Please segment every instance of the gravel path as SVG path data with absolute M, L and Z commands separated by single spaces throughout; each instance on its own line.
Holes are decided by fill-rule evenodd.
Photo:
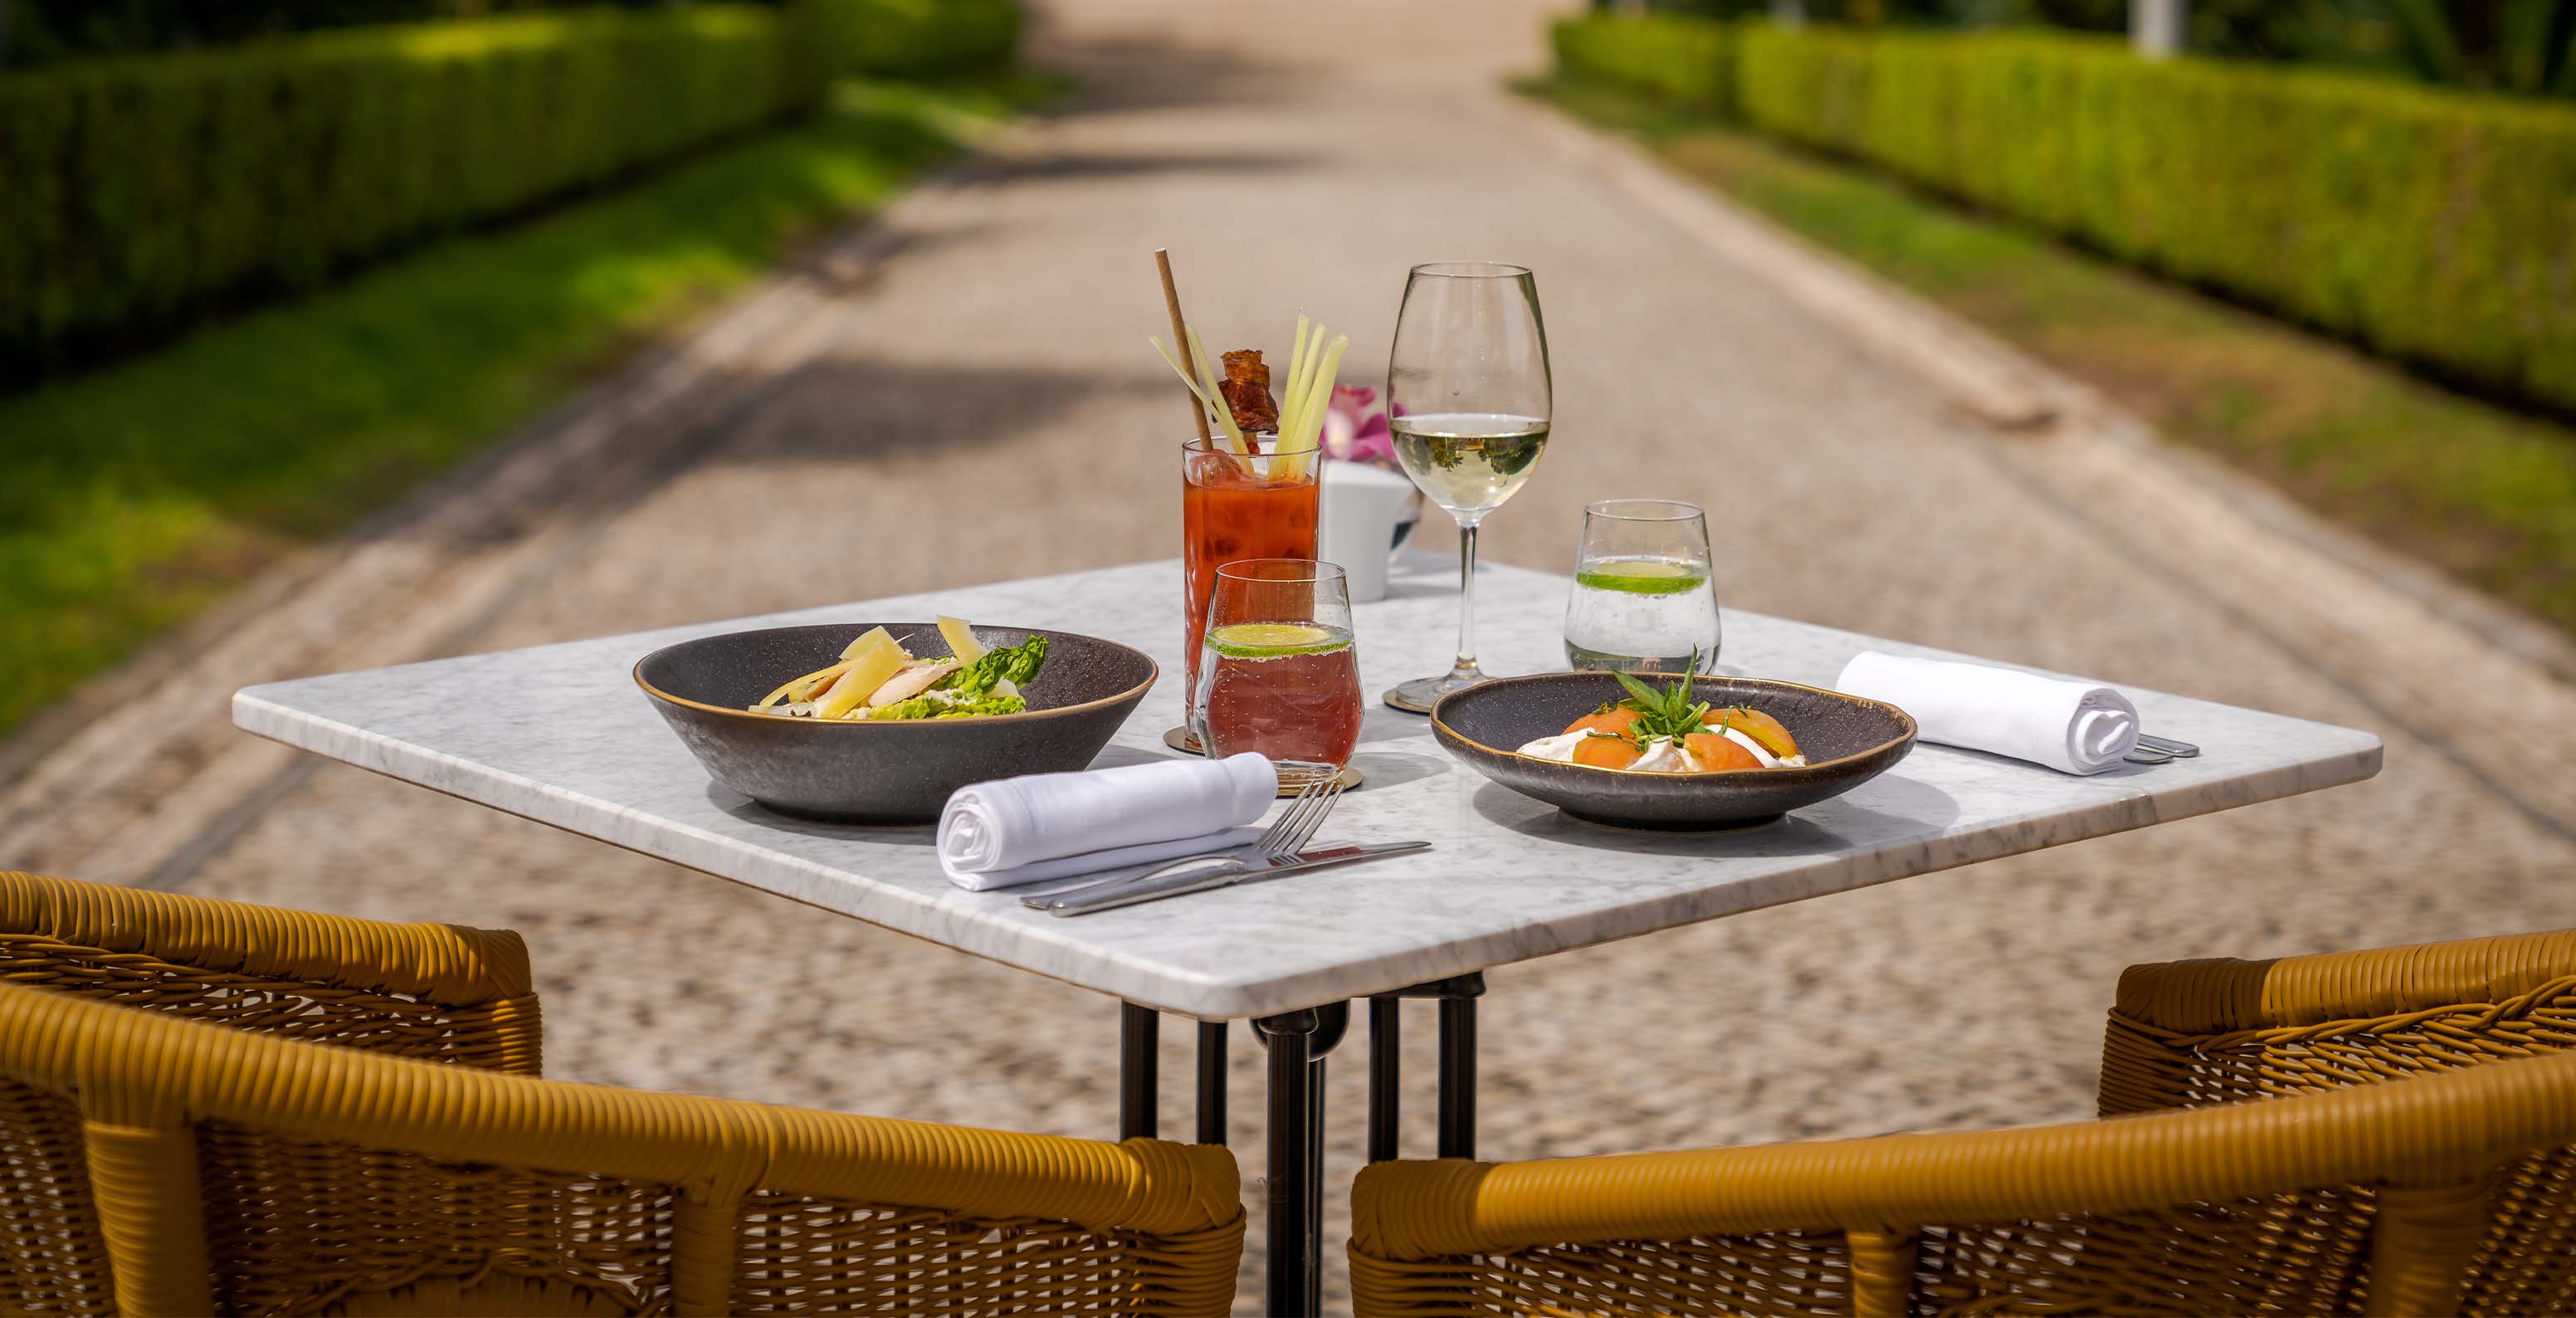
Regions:
M 1538 61 L 1536 9 L 1477 3 L 1422 5 L 1385 20 L 1354 0 L 1289 32 L 1291 9 L 1126 2 L 1058 13 L 1047 39 L 1089 76 L 1085 91 L 1015 152 L 890 214 L 883 259 L 845 291 L 820 355 L 762 381 L 692 464 L 625 509 L 469 641 L 486 649 L 1172 554 L 1179 530 L 1170 451 L 1187 425 L 1177 391 L 1142 339 L 1163 326 L 1148 253 L 1167 244 L 1209 344 L 1279 343 L 1300 307 L 1352 332 L 1352 378 L 1382 362 L 1405 264 L 1443 256 L 1503 256 L 1537 268 L 1557 354 L 1557 444 L 1534 483 L 1488 526 L 1499 559 L 1562 570 L 1584 500 L 1658 493 L 1721 507 L 1720 588 L 1730 604 L 2384 731 L 2388 770 L 2373 783 L 1751 915 L 1494 972 L 1484 1017 L 1483 1152 L 1505 1158 L 2084 1116 L 2102 1013 L 2120 966 L 2140 959 L 2291 952 L 2576 924 L 2576 843 L 2546 813 L 2518 807 L 2261 632 L 2007 472 L 2013 440 L 1984 430 L 1675 227 L 1530 144 L 1493 74 Z M 1111 1002 L 349 769 L 328 765 L 278 787 L 228 844 L 176 879 L 189 891 L 373 916 L 513 926 L 528 934 L 548 1001 L 550 1072 L 565 1077 L 1071 1134 L 1113 1130 L 1115 1011 Z M 1329 1180 L 1343 1185 L 1358 1162 L 1361 1052 L 1335 1059 Z M 1430 1014 L 1416 1008 L 1410 1149 L 1428 1156 Z M 1247 1177 L 1259 1175 L 1255 1056 L 1237 1044 L 1235 1103 Z M 1167 1030 L 1172 1121 L 1186 1099 L 1185 1030 Z

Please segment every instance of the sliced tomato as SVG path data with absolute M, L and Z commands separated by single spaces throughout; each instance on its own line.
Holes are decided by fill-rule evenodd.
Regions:
M 1588 736 L 1576 745 L 1572 758 L 1573 763 L 1613 769 L 1623 769 L 1632 765 L 1642 754 L 1635 744 L 1620 738 L 1605 736 Z
M 1692 733 L 1683 739 L 1683 748 L 1701 771 L 1713 771 L 1760 768 L 1760 762 L 1750 751 L 1720 733 Z

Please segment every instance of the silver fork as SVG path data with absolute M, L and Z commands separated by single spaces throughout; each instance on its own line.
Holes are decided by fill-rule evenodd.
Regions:
M 2128 762 L 2144 765 L 2156 765 L 2169 763 L 2178 758 L 2196 757 L 2201 753 L 2200 748 L 2192 744 L 2140 733 L 2133 749 L 2124 757 Z
M 1287 809 L 1249 846 L 1266 859 L 1296 854 L 1311 840 L 1343 790 L 1339 774 L 1306 785 L 1291 801 Z M 1143 883 L 1207 861 L 1232 861 L 1243 848 L 1229 848 L 1175 859 L 1145 873 L 1108 879 L 1048 894 L 1043 898 L 1024 898 L 1025 904 L 1039 907 L 1050 906 L 1118 886 Z

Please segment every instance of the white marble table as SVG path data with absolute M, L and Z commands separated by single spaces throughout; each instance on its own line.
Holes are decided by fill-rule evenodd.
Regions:
M 1666 836 L 1595 828 L 1487 781 L 1437 748 L 1425 719 L 1371 703 L 1355 760 L 1368 785 L 1346 796 L 1317 842 L 1429 839 L 1426 853 L 1065 920 L 1025 908 L 1011 891 L 970 893 L 949 885 L 931 855 L 931 830 L 832 826 L 776 816 L 709 780 L 630 680 L 632 663 L 654 648 L 692 636 L 761 626 L 953 614 L 987 625 L 1087 631 L 1147 649 L 1166 674 L 1100 760 L 1105 765 L 1168 755 L 1159 734 L 1181 719 L 1179 565 L 1159 562 L 259 686 L 237 693 L 234 718 L 244 729 L 411 782 L 1111 995 L 1122 1005 L 1121 1137 L 1156 1134 L 1154 1042 L 1158 1008 L 1200 1018 L 1199 1139 L 1223 1142 L 1225 1020 L 1251 1016 L 1267 1047 L 1269 1312 L 1313 1312 L 1320 1241 L 1321 1060 L 1348 1027 L 1348 999 L 1370 997 L 1370 1157 L 1394 1157 L 1397 990 L 1440 999 L 1439 1155 L 1474 1156 L 1474 1003 L 1485 967 L 2367 778 L 2380 767 L 2381 741 L 2368 733 L 2130 688 L 2149 730 L 2204 746 L 2201 757 L 2080 778 L 1986 755 L 1927 745 L 1856 791 L 1762 827 L 1729 833 Z M 1449 667 L 1458 604 L 1453 576 L 1425 563 L 1399 575 L 1393 597 L 1355 610 L 1362 676 L 1370 692 Z M 1479 578 L 1480 647 L 1490 672 L 1560 669 L 1566 578 L 1500 567 Z M 1722 659 L 1728 670 L 1827 686 L 1857 649 L 1939 653 L 1758 615 L 1727 613 Z
M 251 687 L 234 698 L 242 728 L 368 769 L 1147 1006 L 1210 1020 L 1273 1015 L 1629 936 L 2367 778 L 2379 768 L 2382 743 L 2372 734 L 2133 688 L 2148 729 L 2204 746 L 2202 757 L 2082 779 L 1986 755 L 1924 744 L 1890 772 L 1843 797 L 1747 832 L 1667 837 L 1594 828 L 1489 782 L 1436 747 L 1425 719 L 1375 705 L 1374 693 L 1401 679 L 1446 669 L 1455 632 L 1455 580 L 1426 571 L 1399 576 L 1395 598 L 1357 607 L 1361 669 L 1372 700 L 1356 759 L 1368 786 L 1347 796 L 1318 841 L 1428 838 L 1434 849 L 1418 855 L 1073 919 L 1033 912 L 1007 892 L 965 893 L 945 881 L 930 852 L 930 831 L 834 826 L 778 817 L 710 781 L 632 684 L 628 669 L 644 652 L 685 637 L 750 627 L 947 612 L 982 623 L 1081 630 L 1140 646 L 1166 673 L 1102 758 L 1104 765 L 1169 754 L 1158 734 L 1181 719 L 1178 564 L 1165 561 Z M 1558 669 L 1565 578 L 1496 567 L 1480 578 L 1480 648 L 1491 672 Z M 1729 669 L 1824 686 L 1858 648 L 1942 653 L 1758 615 L 1727 613 L 1722 658 Z

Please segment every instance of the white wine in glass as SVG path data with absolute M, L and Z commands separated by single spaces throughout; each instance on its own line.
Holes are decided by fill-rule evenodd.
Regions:
M 1482 515 L 1506 501 L 1527 479 L 1545 448 L 1550 424 L 1543 418 L 1493 413 L 1433 413 L 1392 419 L 1393 442 L 1401 465 L 1432 501 L 1454 515 Z
M 1385 693 L 1385 702 L 1398 709 L 1427 713 L 1441 696 L 1486 680 L 1475 657 L 1473 625 L 1477 525 L 1525 484 L 1544 453 L 1549 436 L 1552 399 L 1548 354 L 1534 277 L 1525 266 L 1457 261 L 1416 266 L 1409 274 L 1390 358 L 1388 395 L 1392 436 L 1399 462 L 1415 484 L 1459 523 L 1461 540 L 1461 620 L 1456 660 L 1449 673 L 1407 681 Z

